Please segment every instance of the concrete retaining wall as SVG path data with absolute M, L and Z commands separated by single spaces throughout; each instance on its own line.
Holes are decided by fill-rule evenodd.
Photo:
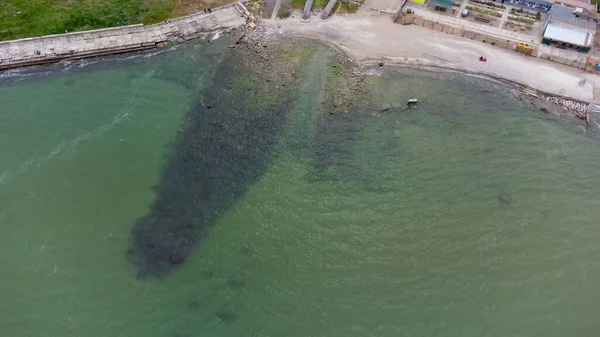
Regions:
M 563 64 L 581 69 L 585 69 L 587 61 L 588 55 L 583 53 L 575 55 L 579 56 L 575 58 L 566 56 L 556 55 L 548 52 L 538 51 L 537 57 L 554 62 Z
M 222 29 L 243 26 L 248 20 L 249 16 L 244 15 L 247 10 L 241 3 L 216 8 L 210 13 L 198 13 L 179 18 L 169 20 L 163 23 L 147 26 L 142 24 L 80 32 L 62 34 L 0 42 L 0 70 L 10 68 L 22 66 L 56 62 L 66 59 L 75 59 L 154 48 L 159 42 L 174 41 L 182 42 L 200 33 Z

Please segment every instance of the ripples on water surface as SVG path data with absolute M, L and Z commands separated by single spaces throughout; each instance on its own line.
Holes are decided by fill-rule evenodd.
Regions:
M 108 60 L 63 71 L 64 65 L 41 69 L 45 73 L 19 77 L 14 74 L 0 78 L 0 295 L 0 336 L 418 336 L 595 336 L 600 330 L 598 320 L 600 289 L 598 168 L 600 164 L 598 141 L 529 109 L 496 84 L 455 74 L 426 73 L 406 69 L 366 79 L 375 101 L 347 115 L 318 115 L 319 95 L 326 82 L 324 63 L 331 53 L 319 46 L 307 59 L 296 94 L 285 97 L 275 125 L 249 117 L 250 109 L 198 109 L 199 100 L 219 94 L 214 88 L 242 71 L 221 63 L 228 41 L 207 47 L 199 42 L 148 58 Z M 190 210 L 186 220 L 195 225 L 203 222 L 192 204 L 207 205 L 193 188 L 168 188 L 178 176 L 181 183 L 206 188 L 211 209 L 219 209 L 197 247 L 187 251 L 186 260 L 161 278 L 138 279 L 125 253 L 132 245 L 131 229 L 161 201 Z M 191 123 L 210 123 L 207 113 L 219 113 L 217 122 L 239 136 L 222 140 L 218 132 L 207 131 L 215 140 L 203 147 L 181 140 L 186 129 L 198 138 Z M 184 150 L 222 154 L 191 160 L 211 164 L 210 169 L 186 174 Z M 401 105 L 413 96 L 421 99 L 418 109 L 380 111 L 379 104 Z M 223 152 L 246 151 L 243 164 Z M 231 175 L 247 167 L 251 165 L 256 173 Z M 258 102 L 269 99 L 266 93 L 258 93 Z M 268 132 L 277 137 L 252 139 Z M 234 107 L 235 97 L 222 106 Z M 240 181 L 245 188 L 230 187 Z

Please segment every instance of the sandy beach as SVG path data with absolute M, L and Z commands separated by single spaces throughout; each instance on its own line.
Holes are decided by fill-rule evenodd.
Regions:
M 293 36 L 321 39 L 337 46 L 360 63 L 377 60 L 406 64 L 443 67 L 501 78 L 524 84 L 537 89 L 590 102 L 594 100 L 594 87 L 600 88 L 600 76 L 575 68 L 559 64 L 463 38 L 412 25 L 405 26 L 393 23 L 390 15 L 362 9 L 358 13 L 347 15 L 335 15 L 326 21 L 313 16 L 309 22 L 301 22 L 299 14 L 287 19 L 263 20 L 261 26 L 265 34 Z M 477 61 L 480 56 L 488 57 L 486 63 Z M 578 84 L 583 79 L 588 80 L 583 87 Z

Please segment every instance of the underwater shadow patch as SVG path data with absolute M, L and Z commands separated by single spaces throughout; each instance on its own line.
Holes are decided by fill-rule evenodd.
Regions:
M 278 139 L 291 107 L 293 90 L 291 86 L 274 93 L 261 80 L 261 74 L 241 67 L 236 70 L 226 66 L 230 62 L 223 62 L 210 87 L 203 90 L 196 105 L 186 116 L 182 130 L 178 136 L 158 183 L 154 188 L 156 195 L 155 200 L 146 214 L 137 220 L 132 231 L 132 245 L 127 253 L 128 257 L 137 267 L 137 277 L 159 277 L 165 275 L 175 266 L 183 263 L 200 241 L 206 238 L 208 231 L 221 215 L 234 204 L 263 173 L 274 155 Z M 231 87 L 230 83 L 240 83 L 239 78 L 259 78 L 252 86 L 264 88 L 252 91 L 241 85 Z

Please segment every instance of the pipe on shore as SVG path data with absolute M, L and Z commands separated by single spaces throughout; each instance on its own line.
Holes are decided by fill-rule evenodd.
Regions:
M 329 1 L 321 15 L 321 19 L 325 20 L 326 19 L 329 17 L 335 6 L 337 2 L 337 0 L 329 0 Z
M 310 18 L 311 14 L 311 10 L 313 3 L 314 0 L 307 0 L 303 11 L 302 18 L 303 20 L 307 20 Z

